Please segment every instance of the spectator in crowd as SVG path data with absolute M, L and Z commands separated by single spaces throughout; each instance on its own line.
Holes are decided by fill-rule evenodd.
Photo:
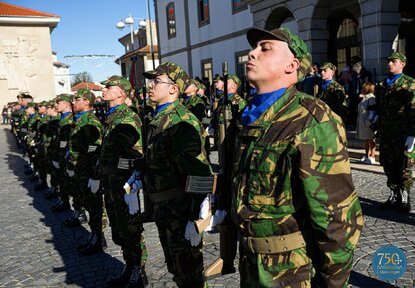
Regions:
M 3 120 L 2 124 L 5 125 L 3 124 L 8 124 L 8 110 L 7 105 L 4 105 L 2 112 Z
M 357 117 L 358 104 L 362 99 L 360 95 L 362 91 L 362 87 L 363 83 L 371 82 L 371 74 L 363 67 L 361 61 L 354 63 L 352 67 L 352 78 L 347 90 L 345 91 L 348 96 L 348 110 L 349 120 L 348 125 L 356 125 Z
M 376 145 L 374 139 L 374 131 L 372 130 L 373 124 L 377 122 L 378 117 L 375 112 L 376 102 L 374 91 L 375 85 L 370 82 L 362 84 L 362 92 L 360 95 L 361 101 L 358 105 L 357 128 L 357 137 L 360 139 L 365 141 L 365 156 L 361 160 L 362 163 L 367 164 L 375 164 L 375 155 Z

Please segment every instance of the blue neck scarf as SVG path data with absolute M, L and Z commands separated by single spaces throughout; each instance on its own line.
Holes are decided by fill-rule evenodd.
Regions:
M 250 87 L 249 90 L 248 94 L 252 95 L 256 93 L 256 88 L 254 87 Z
M 190 98 L 192 96 L 185 96 L 184 98 L 183 96 L 184 102 L 187 102 Z
M 390 74 L 385 80 L 386 87 L 388 87 L 392 85 L 402 74 L 402 73 L 398 74 Z
M 33 113 L 29 115 L 29 119 L 33 117 L 35 114 L 36 113 Z
M 222 91 L 224 90 L 217 89 L 216 90 L 216 95 L 218 95 L 224 92 Z
M 83 115 L 86 113 L 92 111 L 90 110 L 86 111 L 76 113 L 75 118 L 75 120 L 77 120 Z
M 153 117 L 157 115 L 160 112 L 165 109 L 171 104 L 173 103 L 171 102 L 166 102 L 168 103 L 160 104 L 161 105 L 157 104 L 156 108 L 153 112 L 152 115 Z
M 19 111 L 26 110 L 24 109 L 26 108 L 22 106 L 21 108 L 16 111 Z
M 253 98 L 246 108 L 243 110 L 242 117 L 242 125 L 245 126 L 250 124 L 257 120 L 260 116 L 263 113 L 270 107 L 278 100 L 282 97 L 285 92 L 287 88 L 282 88 L 272 92 L 261 94 L 254 94 Z
M 61 119 L 65 118 L 65 117 L 71 113 L 72 112 L 66 112 L 61 114 Z
M 323 91 L 333 80 L 322 80 L 322 87 L 321 85 Z
M 117 106 L 110 107 L 106 113 L 106 115 L 107 117 L 116 110 L 116 108 L 120 106 L 121 105 L 115 105 Z

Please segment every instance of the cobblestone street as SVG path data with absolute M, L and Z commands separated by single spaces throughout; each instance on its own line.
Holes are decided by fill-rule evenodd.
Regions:
M 37 192 L 33 190 L 34 183 L 29 181 L 23 171 L 25 162 L 15 144 L 15 140 L 8 128 L 0 129 L 0 172 L 0 287 L 105 287 L 108 278 L 120 272 L 123 264 L 121 252 L 118 246 L 113 244 L 108 226 L 105 232 L 109 246 L 104 253 L 86 257 L 82 256 L 75 247 L 88 236 L 86 224 L 76 228 L 67 228 L 61 222 L 72 213 L 70 211 L 57 214 L 51 212 L 50 208 L 56 200 L 46 200 L 43 196 L 43 192 Z M 358 248 L 355 254 L 353 270 L 350 281 L 351 287 L 415 287 L 415 214 L 400 214 L 395 211 L 379 211 L 377 205 L 387 199 L 386 177 L 382 174 L 353 170 L 353 178 L 364 212 L 365 224 Z M 388 244 L 392 244 L 402 249 L 407 256 L 407 272 L 395 282 L 388 283 L 375 276 L 371 266 L 373 253 L 379 248 Z M 144 235 L 149 254 L 146 270 L 150 283 L 149 287 L 176 287 L 166 267 L 155 223 L 146 223 Z M 218 233 L 206 234 L 204 254 L 205 266 L 219 256 Z M 235 273 L 209 281 L 209 287 L 239 287 L 239 274 Z M 411 207 L 415 208 L 414 196 Z

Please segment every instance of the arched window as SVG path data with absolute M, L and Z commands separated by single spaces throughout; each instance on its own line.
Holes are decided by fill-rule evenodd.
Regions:
M 343 11 L 341 14 L 338 14 L 331 18 L 329 26 L 330 28 L 330 46 L 329 61 L 337 65 L 337 73 L 339 73 L 345 68 L 350 65 L 354 56 L 360 57 L 361 53 L 359 37 L 359 27 L 357 21 L 348 13 Z

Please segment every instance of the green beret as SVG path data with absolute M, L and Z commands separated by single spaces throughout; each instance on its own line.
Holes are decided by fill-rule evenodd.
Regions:
M 143 73 L 144 77 L 148 79 L 153 79 L 160 75 L 167 75 L 178 87 L 181 94 L 183 94 L 186 88 L 188 87 L 189 83 L 189 78 L 187 74 L 183 69 L 183 68 L 176 64 L 171 62 L 165 62 L 157 67 L 155 70 L 148 71 Z
M 55 100 L 56 103 L 63 101 L 71 103 L 73 99 L 73 96 L 69 94 L 64 93 L 59 95 L 58 95 Z
M 294 34 L 287 28 L 278 28 L 270 31 L 262 29 L 255 28 L 251 28 L 247 33 L 247 37 L 248 41 L 253 48 L 257 43 L 262 40 L 277 40 L 282 41 L 287 43 L 289 48 L 297 59 L 299 59 L 301 63 L 297 71 L 298 75 L 298 81 L 302 80 L 308 72 L 309 68 L 311 65 L 311 56 L 305 43 L 301 38 Z
M 228 74 L 228 80 L 233 80 L 236 84 L 239 87 L 241 83 L 241 81 L 237 75 L 233 74 Z
M 394 52 L 387 58 L 388 62 L 389 60 L 398 59 L 402 61 L 402 62 L 406 62 L 406 55 L 404 53 L 398 52 Z
M 127 96 L 131 93 L 132 87 L 130 81 L 125 78 L 122 77 L 117 75 L 114 75 L 112 76 L 106 80 L 102 81 L 101 84 L 107 86 L 117 86 L 124 90 L 127 95 Z
M 326 69 L 327 68 L 332 69 L 330 70 L 336 71 L 337 69 L 337 67 L 333 64 L 329 62 L 326 62 L 322 64 L 320 68 L 322 70 Z
M 42 106 L 46 107 L 48 103 L 48 101 L 43 101 L 39 103 L 38 106 L 38 107 L 42 107 Z

